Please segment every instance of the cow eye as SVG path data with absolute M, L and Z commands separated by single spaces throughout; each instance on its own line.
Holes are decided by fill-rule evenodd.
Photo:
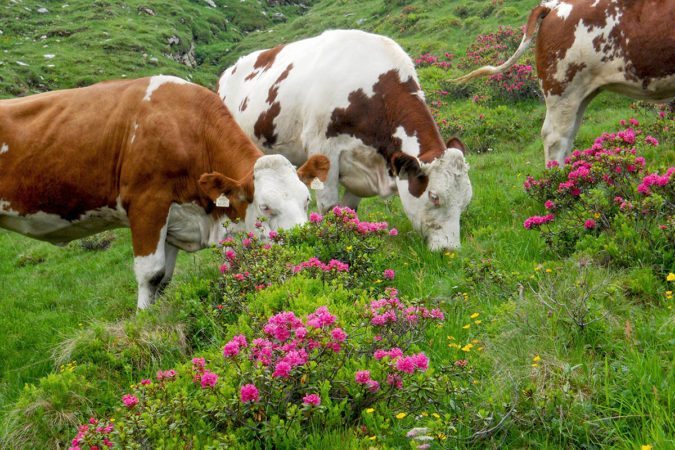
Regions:
M 430 200 L 434 206 L 438 207 L 440 204 L 440 200 L 439 195 L 431 191 L 429 191 L 428 195 Z
M 260 210 L 267 215 L 269 215 L 272 213 L 272 209 L 267 205 L 265 204 L 261 204 L 260 206 Z

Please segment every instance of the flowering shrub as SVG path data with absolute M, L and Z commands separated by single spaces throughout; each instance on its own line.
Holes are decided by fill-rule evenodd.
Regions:
M 80 428 L 77 439 L 81 443 L 105 439 L 106 445 L 134 446 L 138 444 L 167 445 L 190 442 L 195 446 L 246 439 L 281 442 L 287 432 L 298 434 L 309 426 L 339 428 L 360 418 L 362 410 L 375 404 L 413 412 L 425 404 L 426 398 L 433 398 L 435 389 L 446 389 L 426 373 L 431 362 L 425 353 L 408 351 L 410 347 L 423 330 L 426 322 L 442 321 L 445 315 L 438 309 L 405 305 L 398 299 L 396 290 L 389 288 L 386 298 L 372 301 L 366 311 L 371 323 L 368 327 L 345 331 L 336 316 L 324 305 L 302 318 L 291 311 L 282 311 L 272 316 L 250 336 L 239 334 L 232 337 L 222 348 L 222 356 L 211 359 L 198 357 L 176 370 L 159 371 L 155 380 L 143 380 L 121 398 L 116 427 Z M 228 430 L 228 436 L 219 435 L 213 430 Z M 199 435 L 209 435 L 203 440 L 196 440 Z M 382 316 L 388 317 L 383 321 L 376 320 Z M 201 434 L 196 430 L 210 430 Z
M 620 123 L 627 127 L 615 133 L 603 133 L 589 149 L 574 151 L 561 168 L 553 162 L 544 176 L 538 179 L 529 176 L 524 184 L 526 191 L 534 198 L 543 203 L 549 214 L 525 219 L 524 228 L 539 229 L 550 246 L 563 254 L 580 249 L 598 257 L 602 262 L 630 266 L 636 263 L 652 264 L 664 270 L 674 265 L 675 231 L 675 167 L 658 170 L 647 170 L 644 156 L 639 156 L 638 150 L 659 145 L 656 139 L 640 131 L 638 121 L 631 119 Z
M 87 423 L 79 426 L 77 434 L 72 440 L 69 450 L 81 450 L 97 449 L 101 450 L 107 447 L 111 449 L 114 445 L 110 438 L 115 426 L 110 422 L 100 421 L 92 417 Z

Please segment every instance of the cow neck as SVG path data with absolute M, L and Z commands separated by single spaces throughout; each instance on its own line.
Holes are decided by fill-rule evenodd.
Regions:
M 210 122 L 208 126 L 203 127 L 207 144 L 205 167 L 205 172 L 211 172 L 216 171 L 232 179 L 243 182 L 252 177 L 253 167 L 258 158 L 264 155 L 251 141 L 241 129 L 223 103 L 219 102 L 213 106 L 210 113 L 206 115 L 205 123 Z

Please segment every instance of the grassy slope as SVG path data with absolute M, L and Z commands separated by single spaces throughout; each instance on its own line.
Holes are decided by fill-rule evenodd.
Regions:
M 485 399 L 508 401 L 514 378 L 524 387 L 529 379 L 546 396 L 546 384 L 572 384 L 573 401 L 582 406 L 593 404 L 595 419 L 606 409 L 608 416 L 627 416 L 603 421 L 624 447 L 650 442 L 672 443 L 672 423 L 654 396 L 673 398 L 672 354 L 665 344 L 673 339 L 672 314 L 659 306 L 661 294 L 647 276 L 644 289 L 632 287 L 639 295 L 627 298 L 625 292 L 635 273 L 592 269 L 591 278 L 605 278 L 611 296 L 601 296 L 597 308 L 608 316 L 594 332 L 580 335 L 548 321 L 539 304 L 530 300 L 519 303 L 508 300 L 514 292 L 486 278 L 473 285 L 466 279 L 467 267 L 485 258 L 492 258 L 499 270 L 527 283 L 539 264 L 554 271 L 549 276 L 561 283 L 582 276 L 574 264 L 557 261 L 535 234 L 522 229 L 523 218 L 538 211 L 520 187 L 526 175 L 540 173 L 542 154 L 538 130 L 543 119 L 543 106 L 533 103 L 514 105 L 510 119 L 525 137 L 519 141 L 501 141 L 493 154 L 468 156 L 476 196 L 463 220 L 463 248 L 455 257 L 430 254 L 403 216 L 397 199 L 386 202 L 373 198 L 362 203 L 365 215 L 386 217 L 403 231 L 397 258 L 391 264 L 398 269 L 397 284 L 407 296 L 436 296 L 447 299 L 448 323 L 432 335 L 432 360 L 451 361 L 463 355 L 445 345 L 450 335 L 463 342 L 476 337 L 486 342 L 486 353 L 474 356 L 494 372 L 480 380 Z M 0 300 L 7 343 L 2 348 L 2 394 L 13 400 L 22 381 L 33 380 L 50 369 L 46 353 L 54 343 L 92 317 L 113 320 L 128 315 L 133 308 L 134 289 L 127 233 L 121 232 L 112 249 L 102 253 L 83 252 L 75 247 L 61 250 L 0 231 Z M 427 50 L 461 52 L 477 33 L 495 29 L 498 24 L 519 25 L 535 1 L 512 1 L 493 10 L 489 1 L 456 2 L 436 1 L 406 2 L 419 10 L 403 14 L 396 1 L 342 1 L 320 1 L 307 15 L 267 32 L 250 34 L 230 52 L 221 52 L 216 43 L 197 48 L 209 64 L 195 72 L 195 79 L 211 84 L 218 70 L 249 51 L 317 33 L 326 28 L 359 27 L 395 36 L 413 55 Z M 590 106 L 577 141 L 582 146 L 601 132 L 614 129 L 618 119 L 633 115 L 628 100 L 603 94 Z M 596 425 L 588 422 L 590 415 L 579 414 L 557 424 L 541 424 L 540 430 L 514 426 L 506 434 L 513 445 L 555 448 L 577 420 L 593 430 Z M 101 53 L 91 59 L 106 70 L 100 78 L 126 73 L 155 73 L 159 68 L 120 58 L 108 62 Z M 0 65 L 0 84 L 21 86 L 21 68 L 8 71 Z M 85 82 L 92 71 L 81 71 L 82 62 L 72 59 L 71 83 Z M 184 254 L 178 264 L 178 280 L 200 267 Z M 443 114 L 477 110 L 466 101 L 443 106 Z M 46 257 L 43 263 L 16 268 L 23 254 Z M 420 71 L 426 91 L 436 89 L 434 71 Z M 463 328 L 472 312 L 480 312 L 485 327 Z M 533 354 L 542 355 L 543 376 L 534 376 L 530 364 Z M 625 337 L 625 321 L 632 323 L 634 339 Z M 452 300 L 457 292 L 467 292 L 468 300 Z M 673 150 L 661 156 L 672 163 Z M 87 49 L 85 55 L 96 55 L 96 49 Z M 165 67 L 184 69 L 167 62 Z
M 205 1 L 197 0 L 160 1 L 156 0 L 96 0 L 48 1 L 18 0 L 14 2 L 3 2 L 0 10 L 0 98 L 49 90 L 85 86 L 101 80 L 125 77 L 129 78 L 161 73 L 187 77 L 206 85 L 213 83 L 219 70 L 219 59 L 213 56 L 224 54 L 249 32 L 273 25 L 275 13 L 281 13 L 288 17 L 293 17 L 305 9 L 298 6 L 271 7 L 265 2 L 230 0 L 215 0 L 216 8 L 208 7 Z M 190 68 L 172 59 L 170 55 L 186 54 L 194 41 L 196 49 L 195 58 L 200 67 Z M 169 44 L 169 37 L 178 37 L 181 42 Z M 41 14 L 36 11 L 41 7 L 47 7 L 48 13 Z M 149 9 L 154 15 L 142 12 Z M 44 55 L 54 55 L 50 60 Z

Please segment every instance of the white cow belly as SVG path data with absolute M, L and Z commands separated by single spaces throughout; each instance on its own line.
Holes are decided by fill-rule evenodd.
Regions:
M 116 209 L 105 207 L 90 211 L 82 215 L 78 220 L 72 221 L 65 220 L 56 214 L 41 212 L 25 215 L 20 215 L 9 207 L 8 202 L 0 201 L 0 227 L 14 231 L 29 237 L 49 242 L 55 244 L 62 244 L 107 230 L 122 227 L 129 226 L 125 211 L 119 205 Z

